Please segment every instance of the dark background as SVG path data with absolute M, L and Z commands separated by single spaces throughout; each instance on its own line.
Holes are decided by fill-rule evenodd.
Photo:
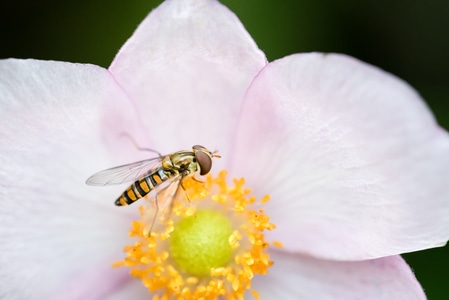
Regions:
M 442 126 L 449 129 L 449 0 L 393 1 L 381 0 L 373 1 L 347 0 L 307 1 L 303 0 L 287 1 L 257 0 L 223 0 L 239 17 L 270 61 L 292 53 L 313 51 L 345 53 L 380 67 L 406 80 L 418 90 L 434 112 Z M 150 10 L 162 1 L 147 0 L 121 1 L 117 0 L 67 1 L 45 0 L 38 1 L 18 0 L 2 3 L 0 11 L 0 57 L 34 58 L 91 63 L 107 67 L 120 47 Z M 446 247 L 404 255 L 422 284 L 429 299 L 449 299 L 449 251 Z

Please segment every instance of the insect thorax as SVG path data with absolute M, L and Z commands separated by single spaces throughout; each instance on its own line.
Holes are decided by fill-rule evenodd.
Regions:
M 182 152 L 177 152 L 169 156 L 170 163 L 169 161 L 165 162 L 165 158 L 162 163 L 164 167 L 167 167 L 167 169 L 173 169 L 180 173 L 184 173 L 184 175 L 188 175 L 193 173 L 197 171 L 198 169 L 198 163 L 196 162 L 196 158 L 194 153 L 189 151 L 180 151 Z

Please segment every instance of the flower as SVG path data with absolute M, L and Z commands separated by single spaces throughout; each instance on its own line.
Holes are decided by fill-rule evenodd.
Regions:
M 243 178 L 259 200 L 269 193 L 271 199 L 264 208 L 277 228 L 266 235 L 267 241 L 282 241 L 283 249 L 269 248 L 270 259 L 274 262 L 267 275 L 255 276 L 251 283 L 262 299 L 413 299 L 424 299 L 425 295 L 410 269 L 398 254 L 444 245 L 449 237 L 449 207 L 448 202 L 449 140 L 415 91 L 398 78 L 344 55 L 311 53 L 292 55 L 267 64 L 265 57 L 233 14 L 214 0 L 171 0 L 164 3 L 150 14 L 120 51 L 108 70 L 90 65 L 31 60 L 5 60 L 0 63 L 0 161 L 1 165 L 0 244 L 2 256 L 0 264 L 0 290 L 3 298 L 12 299 L 145 299 L 150 297 L 141 282 L 131 278 L 126 268 L 111 268 L 111 263 L 123 259 L 122 247 L 130 243 L 126 233 L 137 213 L 136 206 L 118 208 L 111 205 L 123 187 L 92 188 L 84 185 L 85 178 L 100 169 L 145 158 L 146 153 L 138 153 L 132 144 L 120 137 L 121 132 L 130 133 L 141 144 L 167 154 L 198 143 L 219 149 L 223 159 L 215 161 L 213 171 L 226 168 L 232 177 Z

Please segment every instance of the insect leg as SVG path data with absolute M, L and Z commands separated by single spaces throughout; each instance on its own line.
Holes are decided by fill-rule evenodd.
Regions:
M 181 189 L 185 191 L 187 198 L 188 196 L 185 190 L 185 189 L 182 185 L 182 181 L 185 177 L 187 175 L 183 174 L 182 173 L 180 180 L 179 178 L 179 183 L 177 183 L 176 189 L 174 193 L 172 195 L 172 201 L 169 202 L 169 206 L 166 212 L 168 212 L 168 215 L 161 216 L 161 218 L 165 218 L 166 217 L 170 214 L 173 209 L 174 204 L 176 200 L 180 199 L 180 193 Z M 190 199 L 188 197 L 188 199 L 190 203 Z M 168 189 L 168 188 L 169 187 L 165 188 Z
M 143 230 L 143 235 L 149 237 L 150 237 L 152 230 L 154 226 L 156 220 L 158 216 L 159 208 L 157 193 L 155 196 L 155 211 L 154 215 L 152 219 L 151 225 L 149 229 L 145 225 L 145 227 Z
M 125 137 L 129 139 L 135 147 L 137 149 L 140 151 L 147 151 L 152 152 L 158 154 L 159 157 L 162 157 L 162 154 L 159 152 L 153 149 L 144 147 L 140 147 L 139 145 L 131 135 L 125 132 L 123 132 L 119 135 L 122 137 Z
M 206 182 L 202 181 L 204 180 L 198 179 L 194 176 L 196 175 L 192 176 L 192 179 L 197 182 L 205 184 L 204 183 Z
M 183 184 L 183 180 L 187 175 L 187 173 L 184 173 L 182 176 L 181 181 L 178 187 L 177 191 L 181 190 L 178 188 L 181 187 L 185 194 L 190 205 L 192 205 L 191 201 L 186 189 Z M 196 212 L 194 216 L 196 217 Z
M 156 225 L 156 220 L 163 222 L 171 213 L 173 206 L 173 204 L 178 192 L 180 183 L 180 177 L 174 181 L 165 186 L 164 186 L 155 193 L 154 197 L 148 198 L 150 194 L 147 194 L 145 197 L 149 202 L 151 204 L 151 208 L 146 210 L 143 216 L 143 220 L 145 225 L 143 231 L 143 235 L 150 236 L 151 233 Z
M 187 175 L 188 173 L 187 172 L 182 174 L 182 179 L 181 177 L 180 183 L 178 187 L 179 190 L 179 186 L 182 188 L 186 196 L 188 201 L 190 202 L 190 198 L 188 194 L 186 189 L 183 184 L 183 180 Z

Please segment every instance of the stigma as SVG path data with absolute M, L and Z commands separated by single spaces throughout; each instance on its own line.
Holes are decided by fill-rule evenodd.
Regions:
M 227 172 L 222 170 L 216 178 L 209 174 L 203 183 L 193 178 L 185 178 L 182 184 L 185 194 L 184 199 L 174 199 L 169 212 L 158 217 L 158 227 L 148 235 L 148 221 L 145 217 L 149 207 L 143 205 L 140 209 L 141 218 L 133 222 L 130 231 L 130 237 L 137 239 L 135 243 L 124 248 L 126 256 L 122 261 L 114 263 L 114 267 L 129 267 L 131 276 L 140 279 L 154 300 L 167 299 L 242 299 L 248 291 L 258 300 L 260 294 L 250 286 L 255 275 L 266 275 L 273 264 L 268 253 L 269 243 L 265 241 L 264 231 L 276 228 L 264 211 L 263 204 L 269 201 L 269 196 L 265 196 L 258 200 L 251 194 L 251 190 L 244 187 L 245 179 L 235 179 L 230 187 L 226 181 Z

